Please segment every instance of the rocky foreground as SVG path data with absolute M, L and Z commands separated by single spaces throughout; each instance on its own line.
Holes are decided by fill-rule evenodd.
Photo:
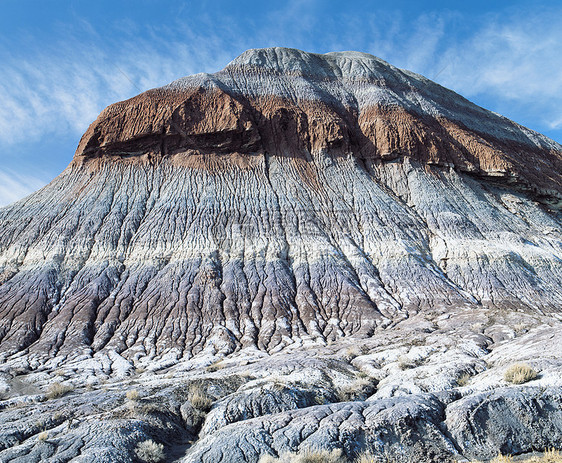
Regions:
M 342 449 L 349 462 L 366 450 L 378 458 L 372 461 L 389 462 L 485 461 L 499 454 L 527 454 L 561 446 L 562 438 L 562 363 L 559 350 L 562 340 L 561 323 L 538 315 L 513 314 L 502 312 L 466 310 L 415 316 L 393 328 L 365 340 L 345 340 L 321 347 L 297 348 L 271 355 L 252 348 L 217 361 L 215 356 L 169 366 L 157 363 L 147 369 L 129 370 L 124 377 L 115 378 L 109 366 L 98 381 L 84 384 L 89 373 L 80 359 L 57 368 L 22 369 L 1 375 L 5 399 L 0 404 L 0 461 L 7 462 L 69 461 L 76 462 L 124 462 L 153 460 L 137 459 L 138 445 L 149 440 L 161 446 L 162 461 L 194 462 L 257 462 L 265 455 L 277 455 L 309 449 L 322 450 Z M 515 362 L 529 364 L 538 374 L 537 378 L 518 386 L 504 380 L 504 372 Z
M 367 451 L 378 461 L 428 462 L 489 459 L 500 453 L 529 454 L 562 444 L 562 147 L 552 140 L 475 105 L 419 75 L 400 70 L 370 55 L 350 52 L 319 55 L 279 48 L 247 51 L 219 73 L 194 75 L 106 108 L 84 134 L 71 165 L 48 186 L 0 213 L 0 462 L 107 462 L 160 461 L 253 463 L 288 452 L 340 449 L 348 461 Z M 505 374 L 515 365 L 528 373 L 522 378 Z

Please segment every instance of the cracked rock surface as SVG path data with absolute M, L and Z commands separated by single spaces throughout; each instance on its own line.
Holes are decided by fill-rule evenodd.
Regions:
M 366 54 L 351 52 L 317 55 L 290 49 L 248 50 L 220 72 L 187 77 L 106 108 L 84 135 L 69 167 L 46 187 L 0 212 L 0 462 L 137 461 L 136 446 L 145 439 L 164 444 L 167 461 L 202 462 L 258 462 L 261 456 L 313 448 L 341 448 L 349 460 L 365 449 L 403 461 L 446 461 L 458 458 L 488 459 L 500 452 L 521 454 L 558 446 L 562 439 L 561 396 L 562 346 L 562 145 L 480 107 L 435 83 Z M 506 384 L 502 374 L 515 362 L 527 363 L 539 376 L 525 385 Z

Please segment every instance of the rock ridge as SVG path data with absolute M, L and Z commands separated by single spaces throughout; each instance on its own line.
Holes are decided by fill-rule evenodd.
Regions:
M 162 88 L 151 90 L 129 100 L 108 107 L 90 127 L 82 139 L 75 155 L 75 165 L 93 158 L 135 160 L 154 163 L 174 156 L 179 163 L 189 163 L 189 157 L 196 155 L 288 156 L 310 160 L 315 153 L 331 156 L 353 156 L 360 160 L 375 159 L 384 162 L 405 157 L 424 163 L 452 168 L 497 180 L 519 184 L 526 189 L 557 202 L 562 191 L 562 148 L 559 144 L 506 119 L 476 106 L 454 93 L 418 75 L 398 69 L 368 54 L 344 52 L 319 55 L 291 49 L 273 48 L 249 50 L 216 74 L 202 74 L 182 79 Z

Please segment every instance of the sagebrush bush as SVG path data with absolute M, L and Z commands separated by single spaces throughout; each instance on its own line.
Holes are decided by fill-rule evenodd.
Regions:
M 354 359 L 360 355 L 360 349 L 356 346 L 350 346 L 345 349 L 343 355 L 343 359 L 349 362 Z
M 402 370 L 412 369 L 415 368 L 420 365 L 421 361 L 419 359 L 413 360 L 409 358 L 406 356 L 400 356 L 398 360 L 398 367 Z
M 373 381 L 367 378 L 359 378 L 353 382 L 341 388 L 337 392 L 337 397 L 340 402 L 347 402 L 360 400 L 364 400 L 375 391 L 376 387 Z
M 558 450 L 554 449 L 547 449 L 542 456 L 533 456 L 529 458 L 521 460 L 517 460 L 523 463 L 562 463 L 562 454 Z M 511 455 L 501 455 L 501 454 L 496 457 L 489 462 L 492 463 L 515 463 L 515 461 Z M 481 462 L 474 461 L 471 463 L 479 463 Z
M 553 449 L 549 449 L 547 450 L 546 450 L 542 458 L 542 462 L 545 463 L 562 463 L 562 455 L 559 450 Z
M 139 443 L 136 448 L 135 452 L 138 458 L 142 461 L 146 463 L 159 463 L 165 459 L 164 446 L 153 441 L 149 439 Z
M 514 364 L 508 368 L 505 372 L 504 377 L 505 381 L 515 384 L 522 384 L 532 380 L 537 377 L 537 373 L 534 369 L 529 366 L 525 364 Z
M 308 449 L 295 453 L 285 453 L 278 457 L 275 457 L 271 455 L 264 455 L 260 458 L 259 463 L 346 463 L 347 460 L 343 457 L 341 449 L 327 450 L 319 450 Z
M 193 407 L 199 410 L 208 411 L 211 407 L 213 402 L 211 398 L 207 395 L 206 391 L 202 385 L 195 383 L 190 386 L 188 395 L 188 399 Z
M 61 397 L 73 390 L 73 387 L 59 382 L 55 382 L 48 387 L 46 395 L 47 399 L 53 399 Z
M 206 367 L 206 371 L 211 372 L 215 372 L 225 368 L 225 365 L 222 359 L 211 364 Z
M 464 373 L 458 377 L 456 381 L 458 386 L 463 387 L 461 386 L 465 386 L 469 383 L 471 376 L 469 373 Z
M 354 463 L 374 463 L 375 459 L 373 455 L 369 452 L 364 452 L 357 456 L 357 457 L 354 461 Z
M 353 461 L 353 463 L 397 463 L 397 460 L 392 456 L 388 450 L 386 450 L 382 453 L 374 454 L 367 450 L 357 456 Z M 417 459 L 412 461 L 411 463 L 418 463 Z M 401 462 L 404 463 L 404 461 Z
M 562 455 L 559 450 L 553 449 L 547 449 L 541 457 L 533 457 L 527 461 L 529 463 L 562 463 Z
M 135 389 L 133 389 L 126 392 L 126 398 L 131 401 L 137 401 L 140 397 L 140 393 Z
M 501 455 L 502 454 L 499 455 L 490 461 L 490 463 L 513 463 L 513 457 L 510 455 Z

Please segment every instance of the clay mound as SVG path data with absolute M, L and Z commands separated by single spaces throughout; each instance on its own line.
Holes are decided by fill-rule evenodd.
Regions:
M 557 143 L 477 106 L 418 75 L 398 69 L 370 55 L 351 52 L 317 55 L 289 49 L 249 50 L 219 72 L 188 77 L 106 108 L 83 136 L 70 167 L 43 190 L 0 212 L 0 348 L 6 357 L 21 351 L 40 362 L 53 357 L 90 357 L 98 353 L 116 353 L 131 362 L 144 358 L 188 359 L 205 352 L 231 353 L 248 347 L 273 352 L 292 344 L 325 343 L 348 336 L 365 337 L 420 312 L 484 307 L 545 313 L 559 312 L 562 293 L 560 215 L 556 208 L 561 193 L 561 147 Z

